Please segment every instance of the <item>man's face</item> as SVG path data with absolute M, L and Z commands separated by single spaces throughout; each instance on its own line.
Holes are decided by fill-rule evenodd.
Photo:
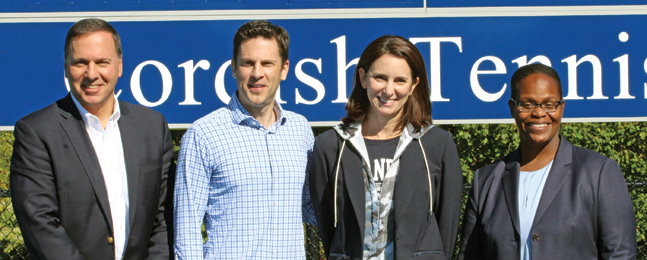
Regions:
M 559 105 L 556 111 L 548 113 L 538 106 L 531 112 L 521 112 L 510 100 L 510 106 L 512 117 L 514 118 L 519 131 L 520 140 L 522 145 L 543 146 L 554 140 L 559 140 L 558 135 L 560 125 L 564 110 L 564 104 Z M 518 101 L 528 101 L 540 104 L 549 101 L 560 101 L 561 99 L 558 90 L 558 86 L 556 81 L 550 77 L 539 73 L 535 73 L 528 76 L 521 81 L 520 85 Z
M 65 62 L 65 68 L 66 76 L 69 82 L 70 90 L 79 103 L 90 112 L 97 111 L 106 106 L 111 107 L 114 102 L 114 90 L 118 79 L 122 74 L 122 60 L 117 54 L 114 40 L 111 33 L 104 31 L 98 31 L 86 35 L 82 35 L 77 37 L 71 41 L 71 49 Z
M 269 107 L 271 109 L 274 103 L 276 91 L 277 91 L 281 81 L 286 79 L 289 66 L 289 61 L 282 62 L 277 42 L 273 39 L 266 39 L 262 37 L 252 38 L 241 43 L 240 52 L 235 62 L 232 62 L 232 70 L 234 78 L 237 80 L 238 92 L 238 97 L 242 105 L 250 112 L 257 112 Z

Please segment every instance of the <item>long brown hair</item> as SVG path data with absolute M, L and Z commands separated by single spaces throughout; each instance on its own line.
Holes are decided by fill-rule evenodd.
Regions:
M 371 107 L 366 90 L 361 87 L 361 79 L 359 75 L 359 70 L 368 71 L 375 60 L 384 55 L 388 54 L 406 60 L 411 70 L 412 75 L 412 79 L 419 78 L 419 83 L 404 105 L 402 115 L 396 129 L 401 130 L 405 128 L 407 123 L 411 123 L 414 128 L 415 132 L 419 132 L 421 128 L 432 124 L 430 93 L 427 72 L 424 61 L 418 49 L 409 41 L 403 37 L 390 35 L 384 35 L 371 42 L 366 48 L 362 54 L 356 67 L 353 79 L 353 88 L 346 106 L 347 114 L 341 121 L 345 124 L 349 124 L 355 122 L 359 122 L 365 119 L 368 112 Z

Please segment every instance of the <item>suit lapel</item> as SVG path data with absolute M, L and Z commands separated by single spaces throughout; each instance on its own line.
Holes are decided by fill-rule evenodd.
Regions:
M 61 117 L 60 124 L 70 140 L 83 166 L 92 186 L 100 207 L 104 214 L 112 230 L 112 220 L 107 192 L 103 175 L 97 156 L 80 114 L 73 101 L 69 93 L 68 96 L 58 101 L 59 110 Z
M 139 173 L 139 146 L 137 121 L 130 115 L 127 105 L 126 107 L 122 101 L 120 103 L 121 116 L 118 123 L 121 136 L 128 183 L 129 211 L 129 223 L 131 228 L 133 221 L 137 205 Z
M 534 227 L 551 203 L 561 188 L 565 179 L 571 174 L 571 170 L 570 165 L 572 161 L 572 147 L 573 145 L 560 135 L 560 144 L 552 166 L 546 181 L 535 215 L 532 226 Z
M 518 235 L 520 229 L 519 224 L 518 201 L 518 188 L 519 168 L 520 170 L 519 161 L 519 150 L 515 150 L 511 155 L 506 161 L 506 165 L 505 170 L 501 179 L 504 194 L 508 210 L 516 232 Z

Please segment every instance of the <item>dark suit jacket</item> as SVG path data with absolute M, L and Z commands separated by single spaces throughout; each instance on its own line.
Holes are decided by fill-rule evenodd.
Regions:
M 636 259 L 636 225 L 633 207 L 623 175 L 617 163 L 613 160 L 587 149 L 575 146 L 560 136 L 560 144 L 544 187 L 533 222 L 530 236 L 532 259 L 538 260 L 551 259 Z M 501 159 L 476 171 L 464 216 L 460 259 L 520 259 L 520 244 L 518 206 L 518 178 L 521 164 L 518 150 Z
M 10 170 L 10 185 L 14 210 L 27 247 L 33 259 L 115 259 L 114 244 L 109 241 L 113 235 L 112 219 L 105 185 L 100 165 L 78 110 L 69 95 L 55 103 L 23 118 L 17 122 L 14 130 L 15 140 Z M 165 120 L 161 114 L 150 109 L 120 101 L 121 116 L 118 122 L 123 145 L 128 184 L 130 233 L 124 252 L 124 259 L 168 259 L 170 250 L 168 236 L 173 229 L 167 226 L 172 220 L 166 221 L 165 213 L 172 217 L 172 197 L 167 186 L 170 168 L 174 170 L 172 165 L 173 149 L 170 133 Z
M 432 127 L 421 139 L 412 141 L 400 157 L 400 164 L 394 189 L 393 202 L 394 208 L 395 236 L 394 251 L 395 259 L 451 259 L 458 231 L 460 214 L 462 187 L 462 172 L 457 151 L 451 134 L 437 127 Z M 333 196 L 335 180 L 334 171 L 342 143 L 341 137 L 332 129 L 316 137 L 311 161 L 309 185 L 312 199 L 326 256 L 330 259 L 362 259 L 365 224 L 365 199 L 363 165 L 360 154 L 347 142 L 340 162 L 337 204 L 338 226 L 334 227 L 334 207 Z M 429 215 L 429 188 L 427 172 L 419 142 L 424 146 L 432 178 L 434 197 L 434 215 Z

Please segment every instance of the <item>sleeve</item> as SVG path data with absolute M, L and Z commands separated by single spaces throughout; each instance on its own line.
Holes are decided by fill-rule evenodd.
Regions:
M 451 259 L 454 252 L 455 245 L 460 222 L 460 218 L 463 187 L 463 176 L 458 152 L 451 134 L 446 138 L 446 145 L 442 160 L 443 164 L 442 173 L 442 179 L 440 185 L 439 203 L 436 211 L 436 215 L 443 245 L 443 249 L 445 254 L 445 259 Z
M 309 175 L 312 156 L 314 137 L 311 128 L 308 127 L 309 131 L 308 131 L 306 147 L 307 147 L 307 151 L 308 163 L 306 169 L 302 195 L 302 202 L 303 222 L 310 225 L 318 225 L 316 220 L 312 202 L 311 200 L 309 182 Z
M 597 244 L 599 255 L 601 259 L 636 259 L 637 246 L 636 235 L 636 222 L 634 209 L 629 195 L 627 186 L 621 170 L 619 166 L 615 161 L 610 159 L 603 165 L 600 173 L 598 195 L 598 234 Z
M 462 221 L 463 223 L 461 237 L 461 243 L 459 256 L 458 260 L 469 259 L 481 259 L 481 254 L 479 244 L 480 239 L 477 225 L 478 213 L 478 197 L 479 191 L 478 182 L 479 170 L 477 170 L 474 175 L 471 188 L 468 199 L 466 204 Z
M 33 259 L 83 259 L 79 251 L 68 236 L 65 229 L 60 225 L 60 212 L 54 173 L 51 164 L 51 159 L 46 146 L 30 125 L 21 120 L 16 123 L 14 133 L 15 139 L 10 169 L 10 187 L 14 211 L 26 245 Z
M 174 151 L 170 132 L 166 120 L 162 118 L 162 129 L 164 129 L 163 150 L 161 180 L 160 191 L 158 203 L 158 212 L 155 218 L 148 249 L 149 253 L 148 259 L 172 259 L 172 242 L 172 238 L 173 228 L 172 219 L 173 205 L 172 201 L 175 166 L 173 162 L 173 155 Z
M 175 183 L 174 206 L 174 250 L 175 258 L 179 260 L 186 259 L 203 259 L 203 241 L 201 229 L 206 211 L 208 200 L 210 168 L 208 167 L 209 157 L 207 152 L 209 151 L 200 141 L 204 140 L 196 129 L 190 127 L 182 139 L 179 153 Z
M 317 137 L 314 145 L 310 163 L 309 176 L 309 182 L 311 201 L 313 205 L 315 215 L 317 219 L 317 222 L 320 238 L 327 254 L 330 246 L 330 233 L 329 229 L 333 227 L 334 217 L 329 211 L 326 213 L 322 211 L 322 204 L 331 205 L 332 197 L 332 192 L 325 192 L 327 186 L 329 181 L 329 171 L 334 170 L 329 167 L 329 162 L 326 158 L 322 147 L 322 143 L 326 143 L 335 142 L 332 140 L 323 140 L 324 134 Z M 324 193 L 331 198 L 328 198 L 328 203 L 324 201 Z

